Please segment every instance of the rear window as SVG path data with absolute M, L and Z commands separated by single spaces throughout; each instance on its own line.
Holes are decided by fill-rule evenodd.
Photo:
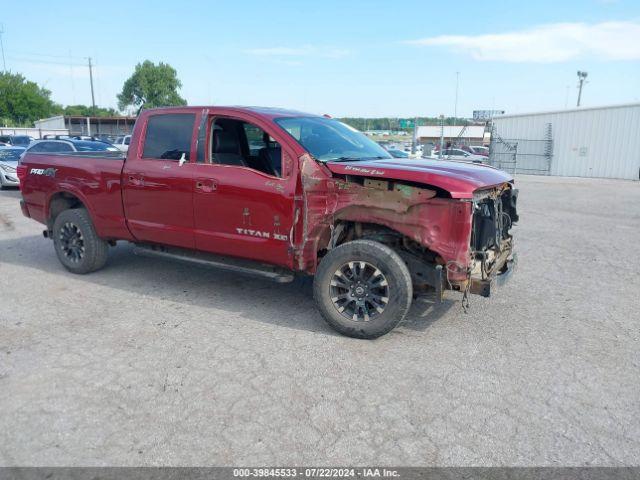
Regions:
M 188 161 L 190 154 L 191 142 L 195 119 L 195 114 L 162 114 L 151 116 L 148 121 L 143 152 L 143 158 L 179 160 L 184 155 Z

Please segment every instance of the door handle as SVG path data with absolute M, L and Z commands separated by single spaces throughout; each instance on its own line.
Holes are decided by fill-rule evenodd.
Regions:
M 129 175 L 128 177 L 128 181 L 130 185 L 135 186 L 144 186 L 144 181 L 142 176 L 138 177 L 137 177 L 133 175 Z

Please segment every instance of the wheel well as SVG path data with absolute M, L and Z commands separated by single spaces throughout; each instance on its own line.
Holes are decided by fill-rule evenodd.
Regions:
M 53 195 L 49 203 L 48 216 L 47 223 L 48 229 L 52 229 L 56 218 L 62 211 L 77 208 L 84 208 L 84 204 L 74 195 L 66 192 L 60 192 Z
M 322 249 L 317 252 L 317 262 L 321 262 L 323 257 L 332 249 L 342 244 L 355 240 L 372 240 L 390 247 L 402 258 L 409 269 L 413 283 L 414 291 L 435 291 L 440 294 L 444 288 L 441 274 L 444 261 L 440 255 L 403 234 L 383 225 L 348 221 L 342 221 L 335 224 L 331 231 L 331 235 L 329 240 Z
M 405 251 L 421 257 L 431 262 L 435 262 L 438 254 L 426 248 L 422 245 L 407 236 L 388 227 L 378 224 L 347 221 L 341 221 L 336 223 L 332 229 L 330 238 L 327 244 L 318 253 L 318 260 L 327 253 L 327 251 L 341 244 L 358 239 L 364 239 L 373 240 L 386 245 L 398 251 Z

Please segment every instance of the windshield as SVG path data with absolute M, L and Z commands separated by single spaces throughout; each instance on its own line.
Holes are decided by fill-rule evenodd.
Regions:
M 0 162 L 13 162 L 19 160 L 20 156 L 25 150 L 21 148 L 2 148 L 0 151 Z
M 301 145 L 319 161 L 343 160 L 386 159 L 392 157 L 379 145 L 355 129 L 334 119 L 319 117 L 297 117 L 295 118 L 283 118 L 275 119 L 276 123 L 287 132 Z

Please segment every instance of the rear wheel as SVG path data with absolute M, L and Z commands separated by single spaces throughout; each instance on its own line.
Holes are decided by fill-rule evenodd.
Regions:
M 321 261 L 314 280 L 314 297 L 321 312 L 328 323 L 339 332 L 352 337 L 369 339 L 378 337 L 391 331 L 406 315 L 410 307 L 413 293 L 411 278 L 408 268 L 396 252 L 381 243 L 368 240 L 356 240 L 332 249 Z
M 98 237 L 87 210 L 83 208 L 64 210 L 56 218 L 53 228 L 53 235 L 54 247 L 59 260 L 67 270 L 79 274 L 89 273 L 103 267 L 107 259 L 108 243 Z

